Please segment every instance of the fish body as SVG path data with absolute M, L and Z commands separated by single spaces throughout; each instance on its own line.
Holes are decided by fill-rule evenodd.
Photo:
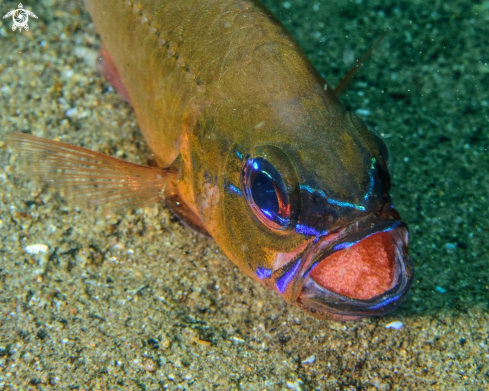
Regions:
M 114 78 L 123 84 L 122 92 L 134 108 L 142 132 L 161 170 L 151 167 L 145 168 L 153 180 L 143 182 L 137 169 L 96 154 L 93 167 L 107 166 L 124 173 L 136 199 L 145 189 L 152 194 L 162 193 L 169 208 L 196 230 L 213 237 L 224 252 L 247 275 L 281 295 L 287 302 L 298 306 L 316 317 L 346 320 L 387 313 L 395 309 L 406 295 L 413 277 L 412 262 L 407 252 L 408 230 L 393 207 L 389 196 L 390 177 L 383 148 L 361 120 L 345 109 L 333 90 L 314 68 L 294 39 L 270 11 L 257 1 L 243 0 L 142 1 L 84 0 L 101 37 Z M 18 138 L 19 151 L 42 150 L 41 142 Z M 59 182 L 65 189 L 71 184 L 67 168 Z M 49 152 L 52 157 L 56 143 L 50 142 Z M 57 171 L 46 168 L 41 174 Z
M 184 174 L 178 190 L 186 205 L 204 221 L 209 234 L 213 234 L 217 210 L 210 206 L 224 187 L 216 181 L 224 179 L 224 171 L 233 149 L 247 153 L 254 146 L 257 135 L 268 134 L 275 137 L 269 143 L 297 144 L 298 149 L 310 148 L 297 140 L 297 133 L 304 110 L 315 110 L 315 106 L 330 107 L 329 111 L 315 113 L 319 127 L 326 121 L 336 121 L 330 114 L 336 106 L 340 117 L 344 109 L 330 87 L 325 91 L 326 83 L 310 63 L 296 42 L 275 17 L 258 2 L 233 1 L 153 1 L 131 2 L 109 1 L 84 1 L 106 48 L 116 66 L 138 119 L 141 130 L 159 165 L 163 167 L 178 163 Z M 309 142 L 321 142 L 321 135 L 311 132 Z

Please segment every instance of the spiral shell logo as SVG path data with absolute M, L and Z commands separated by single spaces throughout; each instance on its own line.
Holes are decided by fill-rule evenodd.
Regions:
M 27 24 L 29 16 L 38 19 L 38 17 L 32 12 L 24 9 L 22 4 L 20 2 L 17 9 L 9 12 L 3 16 L 3 19 L 7 18 L 11 16 L 13 20 L 12 31 L 16 31 L 18 28 L 20 32 L 24 28 L 26 32 L 29 30 L 29 25 Z

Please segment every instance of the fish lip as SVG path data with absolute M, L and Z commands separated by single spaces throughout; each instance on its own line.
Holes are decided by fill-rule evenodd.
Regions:
M 370 316 L 382 316 L 395 310 L 405 298 L 414 278 L 414 269 L 412 259 L 407 253 L 408 243 L 408 232 L 407 225 L 399 220 L 386 220 L 375 218 L 368 223 L 369 227 L 358 230 L 349 228 L 351 232 L 346 232 L 340 239 L 325 250 L 320 249 L 320 243 L 310 255 L 301 290 L 295 304 L 318 318 L 340 320 L 352 320 Z M 390 231 L 395 245 L 395 279 L 392 288 L 381 294 L 366 300 L 353 298 L 331 291 L 316 282 L 309 273 L 315 265 L 330 255 L 343 249 L 342 244 L 347 243 L 353 238 L 360 241 L 376 233 Z M 349 231 L 347 227 L 344 231 Z M 323 243 L 327 240 L 323 239 Z

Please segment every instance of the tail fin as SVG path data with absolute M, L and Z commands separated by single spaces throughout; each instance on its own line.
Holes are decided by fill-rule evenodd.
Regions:
M 177 169 L 145 166 L 135 164 L 111 157 L 98 152 L 60 142 L 48 140 L 23 133 L 17 132 L 7 136 L 6 141 L 8 147 L 18 154 L 17 164 L 19 169 L 32 178 L 37 178 L 49 183 L 62 193 L 69 201 L 86 204 L 92 207 L 99 206 L 115 209 L 130 207 L 141 207 L 161 200 L 164 189 L 168 186 L 173 186 L 173 182 L 180 174 Z

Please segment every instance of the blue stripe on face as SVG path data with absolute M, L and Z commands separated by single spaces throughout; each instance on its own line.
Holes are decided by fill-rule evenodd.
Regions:
M 339 201 L 331 198 L 327 198 L 324 192 L 324 191 L 318 189 L 314 189 L 306 185 L 301 185 L 300 188 L 312 194 L 316 193 L 322 197 L 326 199 L 327 202 L 331 204 L 336 206 L 343 207 L 353 208 L 361 211 L 365 211 L 367 209 L 363 206 L 357 205 L 344 201 Z M 371 179 L 371 186 L 373 189 L 373 177 L 374 176 L 370 175 Z M 368 191 L 365 196 L 366 198 L 364 199 L 368 198 L 367 194 L 369 194 Z M 372 190 L 370 188 L 370 193 L 371 193 Z
M 343 207 L 353 208 L 361 211 L 365 211 L 367 209 L 363 206 L 361 206 L 353 204 L 348 202 L 335 200 L 334 199 L 326 198 L 327 202 L 336 206 Z
M 302 259 L 298 259 L 292 266 L 289 270 L 284 273 L 281 277 L 276 280 L 276 285 L 280 293 L 283 293 L 286 289 L 289 283 L 291 282 L 300 266 L 301 260 Z
M 398 294 L 398 295 L 392 297 L 387 300 L 380 303 L 374 306 L 370 307 L 372 309 L 378 309 L 388 305 L 389 304 L 393 302 L 398 300 L 402 294 Z
M 241 190 L 235 186 L 231 184 L 230 183 L 229 188 L 230 192 L 233 194 L 240 196 L 242 196 Z
M 318 231 L 312 227 L 301 224 L 297 224 L 295 228 L 296 232 L 302 234 L 310 236 L 323 236 L 327 235 L 327 231 L 326 230 L 320 231 Z
M 395 229 L 401 225 L 402 224 L 400 221 L 396 221 L 390 226 L 381 231 L 372 233 L 357 241 L 353 242 L 345 242 L 335 245 L 333 248 L 334 251 L 338 251 L 352 246 L 363 240 L 367 239 L 367 238 L 380 232 L 388 232 Z
M 258 267 L 256 270 L 256 275 L 261 279 L 270 278 L 272 274 L 272 270 L 270 269 L 265 268 L 261 267 Z
M 372 158 L 371 163 L 371 167 L 369 173 L 369 187 L 364 197 L 365 200 L 369 200 L 368 199 L 372 194 L 374 183 L 373 171 L 375 170 L 375 166 L 376 160 L 375 158 Z
M 300 187 L 301 189 L 306 191 L 312 194 L 316 192 L 317 193 L 322 197 L 325 198 L 326 196 L 324 192 L 324 191 L 318 189 L 314 189 L 309 186 L 305 185 L 300 185 Z
M 357 243 L 358 242 L 343 242 L 345 243 L 341 243 L 337 245 L 336 245 L 333 247 L 334 251 L 338 251 L 352 246 L 353 245 Z

